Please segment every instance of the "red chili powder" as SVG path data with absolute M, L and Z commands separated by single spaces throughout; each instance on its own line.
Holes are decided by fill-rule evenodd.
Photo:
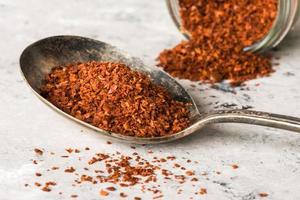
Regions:
M 213 0 L 209 1 L 205 0 L 179 0 L 180 8 L 180 13 L 183 27 L 182 31 L 189 34 L 190 40 L 182 42 L 171 49 L 165 50 L 161 52 L 158 58 L 158 65 L 173 76 L 184 79 L 189 79 L 193 81 L 200 81 L 212 83 L 220 82 L 224 80 L 229 80 L 232 85 L 238 85 L 243 82 L 261 76 L 266 76 L 273 72 L 270 57 L 243 51 L 244 48 L 253 44 L 263 38 L 271 28 L 276 18 L 277 12 L 277 0 L 255 0 L 251 1 L 247 0 Z
M 106 62 L 97 62 L 93 61 L 85 63 L 71 64 L 54 68 L 50 74 L 48 74 L 41 89 L 41 94 L 56 106 L 65 112 L 70 114 L 75 117 L 102 129 L 126 135 L 142 137 L 149 137 L 162 136 L 175 133 L 181 131 L 189 125 L 189 115 L 188 104 L 174 100 L 163 86 L 155 85 L 147 75 L 133 70 L 123 64 Z

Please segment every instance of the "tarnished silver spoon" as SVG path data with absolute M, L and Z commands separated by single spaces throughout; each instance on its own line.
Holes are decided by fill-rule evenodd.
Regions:
M 129 55 L 110 45 L 99 41 L 87 38 L 75 36 L 54 36 L 37 41 L 26 48 L 23 52 L 20 58 L 20 67 L 25 79 L 36 95 L 45 103 L 53 109 L 64 116 L 105 135 L 118 139 L 132 143 L 146 144 L 161 143 L 172 141 L 186 136 L 192 134 L 206 125 L 214 123 L 242 123 L 266 126 L 293 131 L 300 132 L 300 119 L 293 117 L 263 112 L 245 110 L 213 111 L 208 114 L 200 114 L 196 105 L 192 98 L 178 82 L 160 69 L 144 65 L 142 61 Z M 49 73 L 53 67 L 66 64 L 80 62 L 86 62 L 91 60 L 100 61 L 110 61 L 123 63 L 134 69 L 148 74 L 155 83 L 163 85 L 170 93 L 178 101 L 191 103 L 190 112 L 191 125 L 182 131 L 175 134 L 161 137 L 145 138 L 126 136 L 116 133 L 106 131 L 79 120 L 64 112 L 59 109 L 46 99 L 40 95 L 40 88 L 45 75 Z

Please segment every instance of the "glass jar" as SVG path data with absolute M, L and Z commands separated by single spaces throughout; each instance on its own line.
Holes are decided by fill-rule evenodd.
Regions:
M 286 36 L 295 25 L 300 14 L 300 2 L 297 0 L 278 0 L 278 14 L 274 23 L 271 29 L 264 38 L 250 46 L 244 48 L 245 51 L 260 52 L 270 49 L 277 46 Z M 184 32 L 181 26 L 181 20 L 180 13 L 179 0 L 166 0 L 169 12 L 174 22 L 178 29 L 182 32 L 185 37 L 189 38 L 189 34 Z

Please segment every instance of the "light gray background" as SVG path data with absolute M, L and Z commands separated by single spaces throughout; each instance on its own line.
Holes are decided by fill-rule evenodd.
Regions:
M 155 58 L 162 49 L 174 46 L 183 38 L 170 19 L 164 0 L 87 0 L 83 1 L 75 0 L 0 0 L 0 169 L 0 200 L 13 199 L 69 199 L 70 194 L 78 194 L 80 199 L 101 199 L 97 193 L 102 186 L 87 185 L 77 188 L 71 186 L 72 177 L 62 172 L 47 174 L 43 171 L 55 164 L 62 168 L 72 165 L 80 169 L 85 165 L 76 158 L 66 159 L 50 156 L 48 152 L 55 152 L 62 156 L 66 147 L 84 148 L 88 146 L 93 150 L 79 155 L 86 159 L 96 152 L 113 152 L 117 150 L 129 155 L 134 151 L 129 145 L 113 141 L 112 145 L 105 144 L 108 139 L 67 119 L 52 111 L 35 97 L 23 80 L 20 74 L 18 60 L 23 49 L 32 42 L 48 36 L 64 34 L 79 35 L 101 40 L 117 46 L 135 56 L 141 57 L 147 65 L 155 65 Z M 200 197 L 203 199 L 259 199 L 258 192 L 265 192 L 270 195 L 266 199 L 300 199 L 300 135 L 290 132 L 246 125 L 227 124 L 210 126 L 190 137 L 174 143 L 152 146 L 137 146 L 137 151 L 146 158 L 156 156 L 176 155 L 180 164 L 187 166 L 183 157 L 199 161 L 199 164 L 193 164 L 187 168 L 196 170 L 200 180 L 194 188 L 187 184 L 181 185 L 173 181 L 162 185 L 164 199 L 187 199 L 191 196 L 198 200 L 200 195 L 193 195 L 201 187 L 207 188 L 208 194 Z M 191 87 L 189 81 L 180 81 L 195 98 L 202 110 L 214 109 L 224 103 L 235 104 L 234 108 L 240 108 L 247 105 L 253 106 L 255 109 L 300 117 L 300 57 L 300 31 L 294 31 L 274 55 L 280 56 L 279 65 L 275 67 L 276 71 L 271 77 L 258 79 L 247 83 L 250 91 L 235 90 L 236 94 L 214 89 L 207 85 Z M 45 173 L 41 180 L 57 180 L 58 186 L 50 193 L 41 192 L 33 186 L 25 188 L 24 183 L 32 184 L 38 179 L 33 175 L 36 170 Z M 35 147 L 43 148 L 47 151 L 43 162 L 38 165 L 33 165 L 30 159 L 35 158 L 33 151 Z M 128 199 L 138 196 L 152 200 L 152 193 L 139 194 L 139 187 L 121 189 L 131 195 Z M 175 193 L 180 186 L 185 190 L 180 197 Z M 233 170 L 230 164 L 239 164 L 239 169 Z M 118 191 L 108 197 L 118 198 Z M 200 175 L 203 171 L 208 173 L 207 178 Z M 149 149 L 153 150 L 154 154 L 146 154 Z M 64 191 L 63 195 L 59 197 L 58 191 Z M 219 170 L 222 174 L 216 175 Z

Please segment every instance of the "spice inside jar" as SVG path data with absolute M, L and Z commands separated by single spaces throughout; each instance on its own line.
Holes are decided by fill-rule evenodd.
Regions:
M 270 56 L 257 54 L 250 52 L 245 52 L 244 48 L 255 43 L 263 38 L 272 27 L 277 15 L 278 4 L 277 0 L 268 0 L 264 1 L 256 0 L 251 1 L 245 0 L 230 0 L 226 1 L 220 0 L 214 0 L 210 1 L 202 0 L 179 0 L 181 22 L 183 31 L 189 35 L 190 39 L 182 42 L 175 46 L 174 48 L 162 51 L 158 57 L 158 65 L 173 76 L 194 81 L 200 81 L 204 82 L 215 83 L 227 80 L 233 85 L 239 85 L 245 81 L 262 76 L 267 76 L 273 72 Z

